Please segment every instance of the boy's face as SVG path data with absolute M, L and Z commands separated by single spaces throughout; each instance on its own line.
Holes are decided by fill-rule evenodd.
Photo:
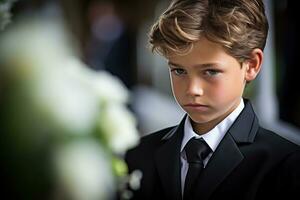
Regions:
M 188 114 L 192 120 L 194 129 L 199 133 L 208 131 L 221 121 L 239 105 L 246 82 L 247 65 L 239 63 L 235 58 L 226 53 L 220 45 L 211 42 L 204 38 L 202 38 L 199 42 L 195 43 L 194 47 L 190 53 L 186 55 L 173 55 L 168 57 L 173 94 L 179 104 Z

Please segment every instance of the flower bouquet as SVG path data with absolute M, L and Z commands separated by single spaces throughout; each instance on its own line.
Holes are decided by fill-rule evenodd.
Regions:
M 61 21 L 55 18 L 48 19 L 46 18 L 32 19 L 17 21 L 0 34 L 0 114 L 2 131 L 0 148 L 1 156 L 5 161 L 3 173 L 4 180 L 7 183 L 5 189 L 10 197 L 20 199 L 64 199 L 85 200 L 114 199 L 120 183 L 126 177 L 126 181 L 133 182 L 126 176 L 126 165 L 122 158 L 125 151 L 138 142 L 138 133 L 136 129 L 136 121 L 133 115 L 127 107 L 129 93 L 119 79 L 104 71 L 93 71 L 77 58 L 75 41 L 71 40 Z M 142 174 L 136 172 L 133 183 L 137 187 Z M 130 195 L 129 191 L 123 191 L 122 196 L 129 199 Z

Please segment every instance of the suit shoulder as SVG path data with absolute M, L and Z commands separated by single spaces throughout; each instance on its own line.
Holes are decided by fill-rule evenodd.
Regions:
M 174 126 L 175 127 L 170 127 L 154 132 L 142 137 L 139 142 L 138 145 L 128 150 L 125 155 L 125 160 L 128 166 L 130 171 L 133 169 L 139 168 L 139 170 L 143 166 L 148 166 L 152 164 L 154 155 L 156 151 L 164 142 L 163 138 L 169 134 L 176 127 Z
M 279 150 L 280 151 L 285 151 L 289 152 L 298 151 L 300 150 L 300 146 L 287 139 L 276 133 L 270 130 L 260 127 L 258 131 L 258 138 L 265 142 L 265 144 L 273 147 Z
M 136 146 L 132 148 L 127 151 L 127 155 L 129 152 L 129 154 L 136 151 L 141 151 L 141 149 L 147 149 L 148 150 L 153 149 L 160 145 L 162 142 L 163 138 L 169 134 L 176 126 L 172 126 L 172 127 L 165 128 L 149 134 L 142 137 L 141 138 L 137 146 Z M 144 151 L 146 150 L 142 150 Z
M 172 130 L 177 126 L 173 126 L 171 127 L 165 128 L 149 134 L 142 137 L 140 141 L 141 144 L 145 143 L 149 143 L 154 142 L 158 140 L 159 141 L 163 138 Z

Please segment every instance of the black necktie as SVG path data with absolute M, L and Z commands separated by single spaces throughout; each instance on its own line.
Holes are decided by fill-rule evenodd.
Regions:
M 198 139 L 194 138 L 190 139 L 188 143 L 187 143 L 185 147 L 185 151 L 187 159 L 189 166 L 185 181 L 184 194 L 184 200 L 188 200 L 189 199 L 193 189 L 193 187 L 203 168 L 203 161 L 208 155 L 211 151 L 210 147 L 207 144 L 202 138 Z

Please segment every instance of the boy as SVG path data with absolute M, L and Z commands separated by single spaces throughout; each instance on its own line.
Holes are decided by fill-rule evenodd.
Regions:
M 126 159 L 130 171 L 137 169 L 141 170 L 143 174 L 140 190 L 134 191 L 134 199 L 168 199 L 172 200 L 215 199 L 231 199 L 240 200 L 289 198 L 294 195 L 299 198 L 300 162 L 299 147 L 274 133 L 260 127 L 256 116 L 249 100 L 242 98 L 243 91 L 247 83 L 255 79 L 260 70 L 263 58 L 263 51 L 266 41 L 268 25 L 262 0 L 174 0 L 168 8 L 154 25 L 150 33 L 150 42 L 152 49 L 165 57 L 168 61 L 170 72 L 173 94 L 178 103 L 187 114 L 182 120 L 178 126 L 168 128 L 149 135 L 141 139 L 141 143 L 135 148 L 127 152 Z

